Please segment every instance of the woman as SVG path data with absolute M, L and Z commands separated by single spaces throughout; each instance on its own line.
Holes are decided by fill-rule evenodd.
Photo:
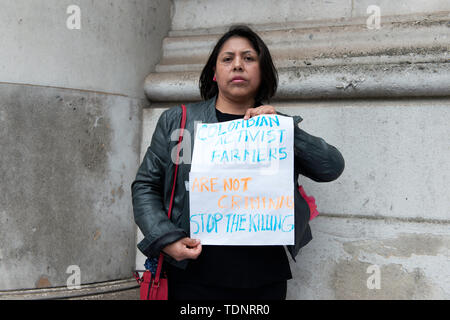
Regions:
M 181 163 L 179 167 L 171 221 L 167 216 L 175 165 L 171 159 L 171 152 L 178 142 L 170 136 L 180 125 L 181 107 L 174 107 L 164 112 L 159 119 L 149 147 L 132 186 L 134 219 L 145 237 L 137 246 L 147 257 L 158 257 L 161 251 L 165 256 L 165 265 L 169 278 L 169 299 L 259 299 L 282 300 L 286 298 L 287 280 L 292 278 L 289 262 L 283 246 L 204 246 L 197 240 L 189 238 L 189 196 L 184 184 L 189 180 L 190 164 Z M 201 74 L 200 89 L 204 101 L 187 105 L 186 131 L 194 132 L 194 122 L 213 123 L 243 118 L 248 119 L 257 115 L 277 113 L 274 106 L 261 103 L 269 100 L 277 90 L 277 74 L 269 51 L 259 36 L 246 26 L 235 26 L 222 36 L 215 46 Z M 322 139 L 308 134 L 298 127 L 301 117 L 294 115 L 294 154 L 295 244 L 287 247 L 294 260 L 300 248 L 307 244 L 312 238 L 309 226 L 309 207 L 298 191 L 297 175 L 301 174 L 319 182 L 333 181 L 339 177 L 344 168 L 344 161 L 339 151 Z M 190 141 L 193 148 L 193 133 Z

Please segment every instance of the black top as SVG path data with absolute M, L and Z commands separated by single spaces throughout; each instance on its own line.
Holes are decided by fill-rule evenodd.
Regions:
M 225 287 L 244 288 L 257 287 L 276 282 L 285 280 L 292 279 L 292 275 L 284 246 L 220 246 L 206 245 L 202 247 L 202 252 L 196 260 L 191 260 L 185 271 L 170 265 L 168 267 L 168 273 L 169 279 L 179 282 L 192 282 Z M 216 109 L 217 118 L 219 122 L 241 119 L 245 115 L 236 115 L 223 113 Z

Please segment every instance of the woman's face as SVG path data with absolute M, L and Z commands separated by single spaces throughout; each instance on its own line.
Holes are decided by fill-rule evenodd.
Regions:
M 232 37 L 224 43 L 220 51 L 216 62 L 215 73 L 217 83 L 220 93 L 232 99 L 253 99 L 257 92 L 261 81 L 259 59 L 257 52 L 253 48 L 251 44 L 246 38 L 238 37 Z

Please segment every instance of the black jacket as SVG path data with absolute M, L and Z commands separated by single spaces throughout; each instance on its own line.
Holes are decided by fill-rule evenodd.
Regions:
M 189 180 L 190 164 L 181 163 L 179 166 L 171 220 L 167 218 L 175 165 L 171 159 L 171 153 L 178 141 L 178 135 L 175 134 L 172 141 L 171 135 L 180 125 L 182 112 L 180 107 L 173 107 L 163 112 L 158 121 L 151 141 L 131 188 L 135 221 L 145 238 L 137 245 L 141 252 L 148 257 L 157 257 L 164 247 L 184 237 L 189 236 L 190 231 L 189 218 L 189 196 L 184 182 Z M 312 238 L 309 222 L 309 207 L 298 191 L 298 175 L 301 174 L 317 182 L 328 182 L 337 179 L 344 170 L 344 160 L 340 152 L 333 146 L 328 144 L 321 138 L 313 136 L 300 129 L 298 125 L 303 119 L 299 116 L 293 116 L 294 126 L 294 170 L 295 234 L 295 244 L 286 247 L 294 260 L 300 248 L 307 244 Z M 216 96 L 209 100 L 196 103 L 186 104 L 187 111 L 186 130 L 191 133 L 191 156 L 193 151 L 194 141 L 194 122 L 213 123 L 218 122 L 215 111 Z M 177 261 L 166 255 L 166 261 L 180 268 L 185 269 L 189 260 Z

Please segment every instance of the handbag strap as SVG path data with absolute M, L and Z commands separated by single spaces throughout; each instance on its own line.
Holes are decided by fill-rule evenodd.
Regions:
M 168 215 L 169 219 L 171 218 L 171 214 L 176 183 L 178 167 L 179 163 L 179 155 L 181 147 L 181 142 L 183 138 L 184 128 L 185 130 L 186 116 L 186 108 L 184 104 L 180 107 L 182 107 L 182 116 L 180 128 L 180 133 L 178 142 L 177 147 L 177 159 L 175 164 L 175 168 L 174 177 L 172 188 L 171 198 L 169 206 Z
M 183 136 L 184 131 L 186 122 L 186 108 L 184 104 L 181 106 L 182 110 L 182 115 L 180 129 L 180 133 L 177 148 L 177 159 L 175 165 L 175 169 L 173 182 L 171 196 L 168 213 L 168 218 L 170 219 L 171 217 L 173 202 L 175 191 L 176 181 L 179 162 L 179 155 L 181 147 L 181 143 Z M 157 286 L 159 286 L 160 272 L 161 274 L 162 265 L 164 257 L 162 253 L 160 253 L 156 272 L 155 277 L 153 283 Z

